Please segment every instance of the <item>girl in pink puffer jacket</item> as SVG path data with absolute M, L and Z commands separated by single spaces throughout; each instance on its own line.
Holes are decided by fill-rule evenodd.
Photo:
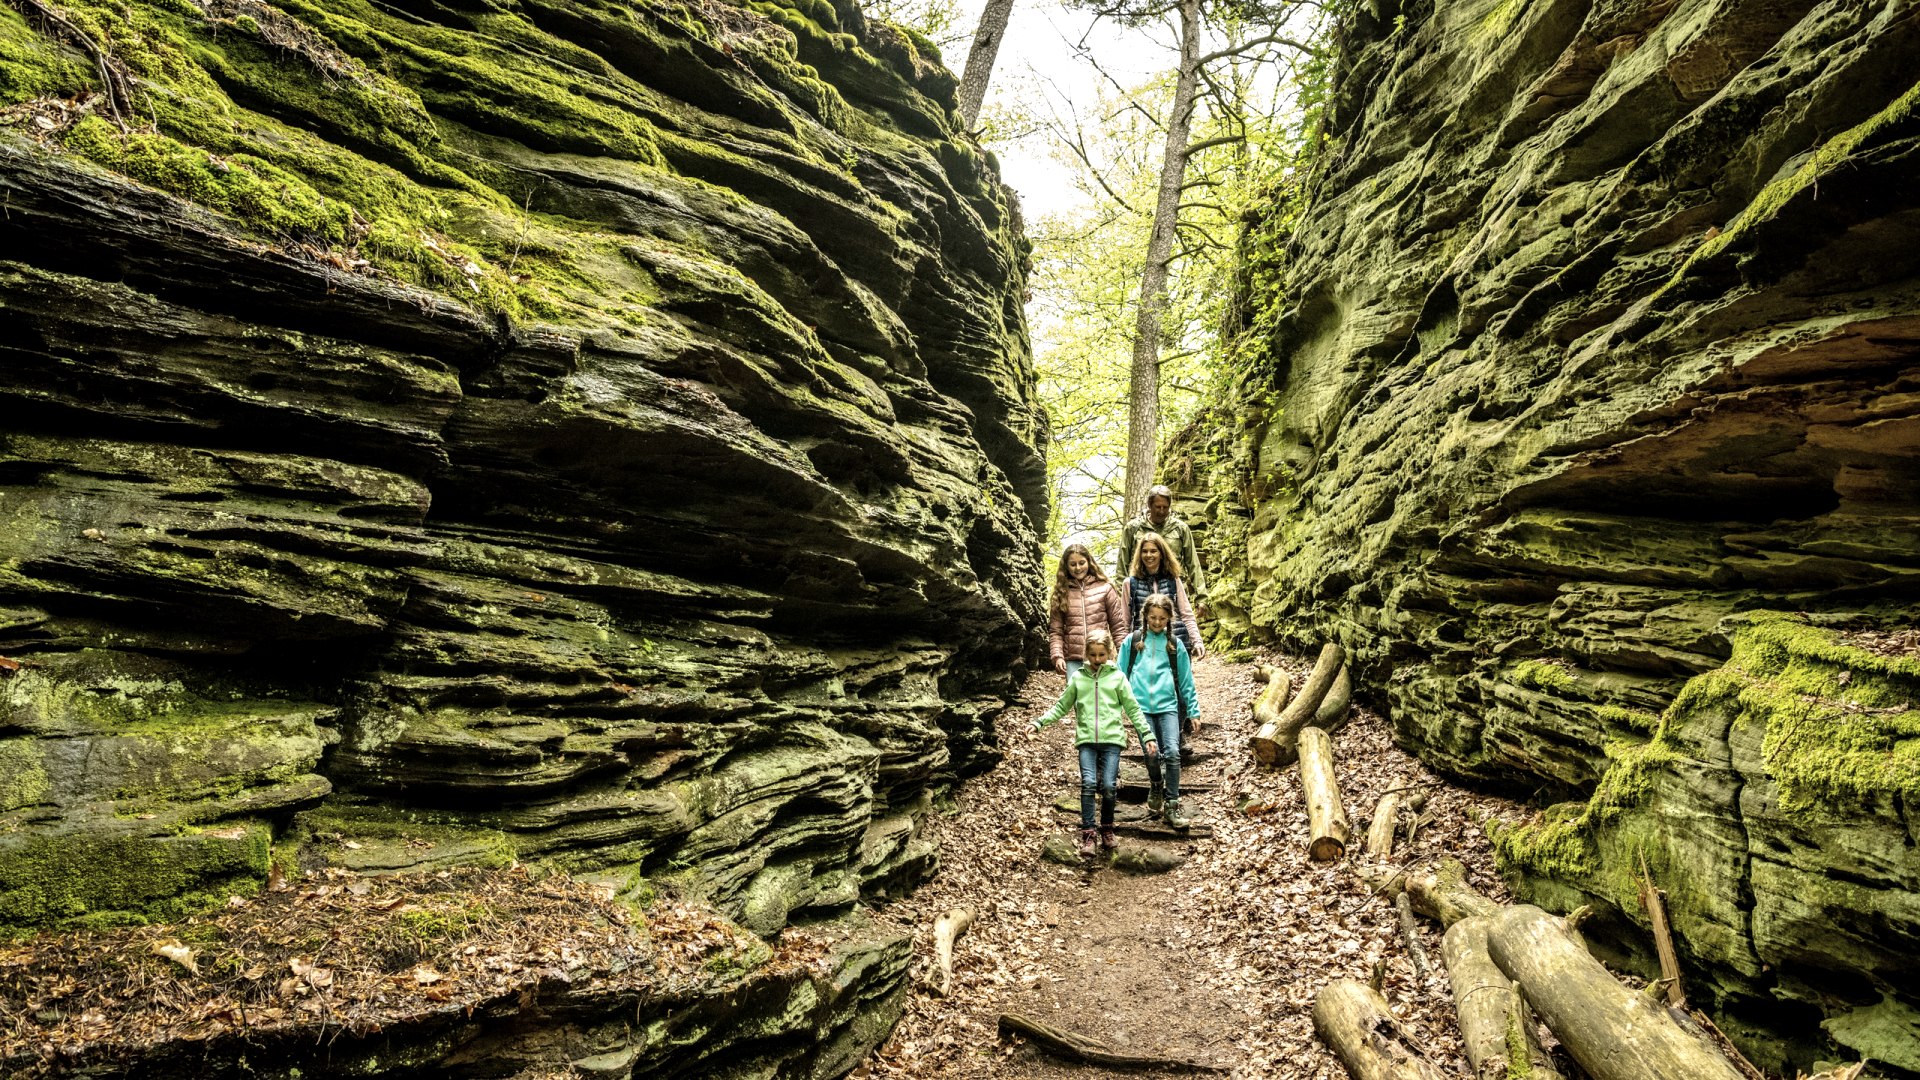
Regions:
M 1070 676 L 1085 662 L 1085 647 L 1090 631 L 1103 628 L 1115 642 L 1127 633 L 1127 607 L 1125 594 L 1109 582 L 1084 545 L 1071 544 L 1064 549 L 1059 561 L 1050 604 L 1050 653 L 1055 671 Z

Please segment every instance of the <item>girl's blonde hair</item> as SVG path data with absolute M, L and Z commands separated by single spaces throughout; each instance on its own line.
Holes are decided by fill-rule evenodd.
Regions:
M 1098 644 L 1105 648 L 1110 657 L 1114 652 L 1114 643 L 1110 632 L 1105 628 L 1095 628 L 1088 631 L 1085 639 L 1084 648 L 1089 649 Z
M 1049 615 L 1059 615 L 1065 613 L 1067 592 L 1071 582 L 1068 567 L 1068 559 L 1076 553 L 1084 556 L 1088 565 L 1086 582 L 1104 582 L 1108 580 L 1088 549 L 1082 544 L 1075 543 L 1065 546 L 1059 558 L 1049 608 Z
M 1143 576 L 1142 553 L 1149 543 L 1155 544 L 1161 556 L 1161 570 L 1176 580 L 1183 580 L 1182 567 L 1165 540 L 1159 533 L 1147 532 L 1139 538 L 1129 570 L 1129 575 L 1137 579 Z

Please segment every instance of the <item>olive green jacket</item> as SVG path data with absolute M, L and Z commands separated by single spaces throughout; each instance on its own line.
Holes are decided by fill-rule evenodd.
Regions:
M 1155 528 L 1143 513 L 1123 526 L 1116 549 L 1116 567 L 1114 580 L 1121 580 L 1131 575 L 1131 562 L 1140 537 L 1151 532 L 1158 532 L 1166 541 L 1180 565 L 1189 598 L 1197 605 L 1206 599 L 1208 590 L 1205 576 L 1191 530 L 1183 520 L 1172 513 L 1160 528 Z

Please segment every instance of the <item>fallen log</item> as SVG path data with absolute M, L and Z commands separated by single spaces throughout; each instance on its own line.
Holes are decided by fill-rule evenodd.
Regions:
M 1337 643 L 1327 643 L 1298 696 L 1261 726 L 1250 742 L 1257 761 L 1264 766 L 1278 767 L 1290 764 L 1297 758 L 1296 743 L 1300 730 L 1312 722 L 1316 712 L 1343 665 L 1344 651 Z
M 1422 1055 L 1417 1039 L 1401 1027 L 1380 994 L 1355 980 L 1338 980 L 1325 986 L 1315 997 L 1311 1013 L 1316 1033 L 1343 1063 L 1354 1080 L 1439 1080 L 1446 1075 Z
M 1331 733 L 1343 726 L 1348 716 L 1352 693 L 1352 687 L 1349 666 L 1342 664 L 1334 682 L 1314 712 L 1313 725 Z
M 934 943 L 938 970 L 932 989 L 937 995 L 946 996 L 951 990 L 953 975 L 953 955 L 955 943 L 970 928 L 974 916 L 970 908 L 956 907 L 939 916 L 934 922 Z
M 1475 1080 L 1503 1080 L 1522 1075 L 1535 1080 L 1562 1080 L 1537 1038 L 1537 1018 L 1505 974 L 1490 960 L 1487 942 L 1492 919 L 1475 915 L 1456 922 L 1445 933 L 1442 952 L 1455 1001 L 1464 1050 Z
M 998 1028 L 1002 1035 L 1017 1035 L 1027 1038 L 1050 1053 L 1073 1061 L 1112 1068 L 1182 1070 L 1221 1073 L 1228 1072 L 1228 1068 L 1187 1059 L 1160 1057 L 1122 1053 L 1090 1038 L 1048 1026 L 1022 1014 L 1002 1013 L 998 1019 Z
M 1513 981 L 1580 1067 L 1597 1080 L 1746 1080 L 1744 1074 L 1716 1047 L 1686 1030 L 1656 998 L 1627 988 L 1571 938 L 1561 920 L 1531 905 L 1509 907 L 1493 918 L 1488 937 L 1489 955 L 1502 972 Z
M 1291 689 L 1289 677 L 1281 668 L 1262 665 L 1257 671 L 1268 681 L 1255 697 L 1252 706 L 1253 717 L 1256 725 L 1263 728 L 1276 721 L 1287 705 Z
M 1431 972 L 1431 963 L 1423 943 L 1420 939 L 1408 896 L 1402 891 L 1395 899 L 1396 910 L 1404 944 L 1417 980 L 1423 984 Z
M 1372 863 L 1383 864 L 1390 861 L 1393 843 L 1397 830 L 1399 810 L 1403 797 L 1400 791 L 1390 791 L 1381 797 L 1377 804 L 1367 832 L 1366 848 L 1368 858 Z
M 1319 728 L 1307 727 L 1300 731 L 1298 739 L 1299 766 L 1303 792 L 1308 806 L 1310 833 L 1308 851 L 1311 859 L 1319 862 L 1336 861 L 1343 857 L 1351 829 L 1338 784 L 1330 738 Z
M 1465 882 L 1464 867 L 1456 860 L 1449 859 L 1442 862 L 1437 867 L 1410 869 L 1397 875 L 1397 884 L 1389 879 L 1375 887 L 1385 892 L 1398 888 L 1404 890 L 1414 911 L 1441 924 L 1445 929 L 1464 918 L 1477 915 L 1493 916 L 1504 908 Z

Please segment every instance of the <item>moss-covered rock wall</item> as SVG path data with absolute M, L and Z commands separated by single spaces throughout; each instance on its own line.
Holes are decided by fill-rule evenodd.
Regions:
M 1618 959 L 1641 964 L 1650 955 L 1634 883 L 1642 857 L 1671 896 L 1691 985 L 1754 1054 L 1773 1066 L 1860 1053 L 1920 1070 L 1920 872 L 1913 770 L 1920 745 L 1911 643 L 1875 652 L 1840 630 L 1911 627 L 1920 605 L 1920 94 L 1920 25 L 1913 4 L 1720 0 L 1386 0 L 1351 20 L 1307 212 L 1252 222 L 1244 238 L 1247 377 L 1236 405 L 1187 440 L 1219 575 L 1213 602 L 1227 633 L 1311 646 L 1334 637 L 1355 653 L 1365 694 L 1388 711 L 1403 742 L 1452 775 L 1556 807 L 1540 825 L 1501 838 L 1520 891 L 1561 907 L 1593 902 Z
M 1046 519 L 1044 468 L 1023 315 L 1024 248 L 1015 203 L 952 116 L 954 81 L 929 47 L 842 1 L 182 0 L 127 3 L 0 5 L 0 666 L 0 929 L 165 918 L 261 886 L 271 863 L 384 871 L 519 860 L 640 887 L 641 876 L 670 879 L 764 933 L 912 883 L 931 867 L 918 824 L 945 784 L 992 761 L 993 725 L 1039 620 L 1036 526 Z

